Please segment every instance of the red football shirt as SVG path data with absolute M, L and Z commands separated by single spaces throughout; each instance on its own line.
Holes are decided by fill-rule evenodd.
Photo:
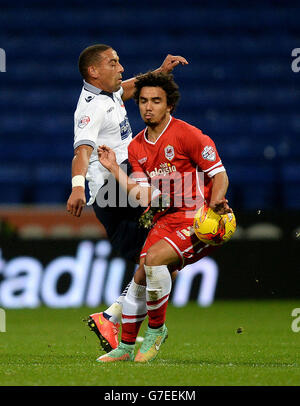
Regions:
M 169 122 L 166 127 L 154 143 L 147 139 L 147 128 L 139 133 L 131 142 L 128 148 L 128 155 L 133 171 L 132 177 L 141 184 L 146 182 L 158 188 L 163 193 L 169 194 L 171 198 L 171 205 L 180 211 L 195 210 L 201 206 L 204 200 L 209 204 L 211 195 L 212 183 L 212 177 L 217 173 L 225 171 L 213 141 L 199 129 L 183 121 L 171 117 Z

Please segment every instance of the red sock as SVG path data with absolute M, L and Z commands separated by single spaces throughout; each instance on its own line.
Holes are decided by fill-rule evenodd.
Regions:
M 146 316 L 146 314 L 139 316 L 137 316 L 143 318 L 138 320 L 136 316 L 129 316 L 122 314 L 122 330 L 121 339 L 123 342 L 130 343 L 134 344 L 139 331 L 141 325 Z M 131 322 L 128 321 L 130 320 Z
M 164 297 L 156 301 L 147 301 L 147 305 L 149 322 L 148 323 L 150 328 L 157 328 L 164 324 L 164 323 L 166 319 L 166 314 L 168 302 L 169 295 L 165 295 Z

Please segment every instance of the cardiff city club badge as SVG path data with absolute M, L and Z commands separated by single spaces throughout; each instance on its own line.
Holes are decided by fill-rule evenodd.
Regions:
M 174 147 L 170 145 L 169 144 L 166 148 L 165 146 L 164 152 L 165 150 L 165 157 L 169 160 L 171 161 L 174 157 L 175 156 Z
M 215 161 L 216 159 L 216 154 L 215 149 L 211 146 L 205 146 L 202 153 L 202 157 L 207 160 L 210 161 Z

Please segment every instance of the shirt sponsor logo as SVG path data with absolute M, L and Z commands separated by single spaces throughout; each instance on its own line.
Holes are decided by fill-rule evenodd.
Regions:
M 174 157 L 175 156 L 174 147 L 170 145 L 169 144 L 166 148 L 165 146 L 164 152 L 165 150 L 165 157 L 169 160 L 171 161 Z
M 130 124 L 127 116 L 126 115 L 124 119 L 120 124 L 120 129 L 121 139 L 124 140 L 132 133 Z
M 78 123 L 78 127 L 82 129 L 83 128 L 90 122 L 90 117 L 88 116 L 84 116 L 82 117 L 81 117 Z
M 147 157 L 144 157 L 140 159 L 137 161 L 141 164 L 145 163 L 147 161 Z
M 150 178 L 152 178 L 156 176 L 166 176 L 166 175 L 176 171 L 176 166 L 174 165 L 170 166 L 172 165 L 169 163 L 162 163 L 161 165 L 160 163 L 160 168 L 154 168 L 154 170 L 150 172 L 148 170 L 147 173 Z
M 207 160 L 210 161 L 215 161 L 216 159 L 216 154 L 215 149 L 211 146 L 205 146 L 202 152 L 202 157 Z

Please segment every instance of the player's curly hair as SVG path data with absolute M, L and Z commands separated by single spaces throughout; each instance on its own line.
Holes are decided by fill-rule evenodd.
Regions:
M 178 103 L 180 98 L 179 86 L 175 83 L 173 75 L 169 73 L 170 74 L 160 72 L 160 73 L 153 72 L 149 72 L 145 74 L 140 74 L 136 77 L 135 86 L 135 90 L 133 98 L 138 105 L 139 101 L 139 98 L 142 87 L 158 87 L 162 88 L 165 92 L 167 97 L 167 105 L 172 107 L 170 112 L 173 113 Z

